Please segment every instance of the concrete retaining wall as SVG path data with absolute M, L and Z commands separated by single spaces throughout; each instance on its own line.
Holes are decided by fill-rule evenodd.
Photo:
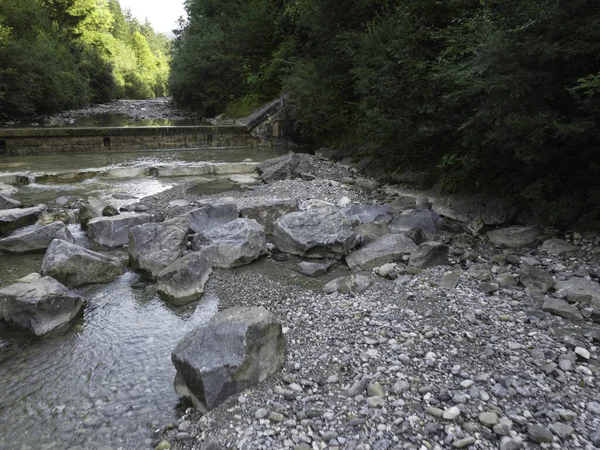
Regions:
M 73 154 L 107 152 L 113 151 L 120 152 L 155 150 L 219 148 L 248 147 L 261 144 L 261 140 L 251 135 L 245 126 L 214 126 L 191 126 L 189 127 L 133 127 L 111 128 L 56 128 L 6 129 L 0 130 L 0 156 L 39 155 L 73 153 Z

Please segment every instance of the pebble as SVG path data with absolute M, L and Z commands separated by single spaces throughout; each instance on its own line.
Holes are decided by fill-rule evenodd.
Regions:
M 482 412 L 479 416 L 479 421 L 485 426 L 489 428 L 491 428 L 498 423 L 498 417 L 496 413 L 492 412 Z
M 461 414 L 460 409 L 454 406 L 443 411 L 443 415 L 442 417 L 447 420 L 454 420 Z
M 582 347 L 576 347 L 574 350 L 575 354 L 576 354 L 583 359 L 588 360 L 590 359 L 590 352 L 586 349 Z
M 553 441 L 553 436 L 551 432 L 547 429 L 539 425 L 528 425 L 527 432 L 531 440 L 538 443 L 549 443 Z

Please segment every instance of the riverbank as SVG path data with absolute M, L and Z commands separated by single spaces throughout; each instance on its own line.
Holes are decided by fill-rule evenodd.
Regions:
M 315 280 L 297 272 L 298 258 L 275 254 L 243 268 L 217 271 L 209 282 L 209 291 L 220 298 L 220 309 L 235 306 L 263 306 L 276 315 L 286 331 L 288 354 L 284 371 L 202 416 L 190 409 L 180 420 L 156 434 L 154 445 L 166 439 L 174 449 L 238 448 L 242 449 L 293 448 L 393 449 L 400 448 L 539 448 L 539 442 L 553 442 L 553 448 L 593 448 L 599 444 L 600 410 L 597 401 L 600 329 L 597 316 L 571 320 L 559 317 L 543 309 L 546 296 L 565 297 L 564 288 L 542 292 L 528 280 L 529 266 L 565 285 L 585 280 L 600 295 L 596 281 L 600 275 L 600 241 L 596 234 L 580 240 L 566 253 L 557 255 L 540 246 L 509 249 L 497 247 L 484 236 L 465 233 L 467 224 L 454 224 L 435 239 L 450 246 L 448 264 L 415 271 L 401 262 L 381 273 L 363 272 L 369 287 L 348 293 L 323 293 L 323 286 L 332 279 L 357 273 L 338 261 L 330 275 Z M 251 191 L 223 193 L 201 199 L 202 204 L 234 201 L 240 208 L 249 197 L 296 197 L 301 203 L 311 199 L 337 204 L 348 201 L 366 204 L 398 200 L 387 187 L 369 191 L 357 186 L 366 184 L 348 169 L 313 159 L 319 170 L 314 181 L 286 180 L 260 186 Z M 151 210 L 157 210 L 167 218 L 181 214 L 185 210 L 162 206 L 178 199 L 197 201 L 180 186 L 142 201 Z

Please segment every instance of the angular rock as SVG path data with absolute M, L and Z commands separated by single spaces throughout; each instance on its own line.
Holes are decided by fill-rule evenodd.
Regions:
M 443 219 L 435 212 L 429 209 L 421 209 L 419 210 L 412 210 L 406 211 L 397 216 L 389 223 L 389 227 L 392 233 L 401 233 L 406 232 L 414 228 L 419 228 L 424 232 L 428 239 L 434 239 L 443 223 Z
M 108 205 L 104 207 L 102 211 L 102 216 L 107 217 L 111 217 L 119 215 L 119 211 L 113 206 L 112 205 Z
M 390 234 L 381 237 L 354 251 L 348 254 L 345 259 L 348 266 L 352 269 L 358 268 L 362 270 L 369 270 L 387 263 L 398 261 L 405 255 L 409 254 L 416 248 L 416 244 L 404 234 Z
M 0 210 L 20 208 L 22 206 L 20 202 L 9 197 L 4 195 L 0 194 Z
M 193 250 L 201 250 L 205 256 L 211 263 L 213 267 L 226 268 L 236 267 L 248 264 L 257 259 L 266 252 L 266 240 L 264 230 L 257 221 L 250 219 L 244 219 L 240 218 L 217 227 L 209 229 L 195 236 L 192 245 Z
M 189 223 L 189 228 L 195 233 L 203 232 L 212 228 L 218 227 L 239 218 L 239 212 L 236 205 L 232 203 L 226 203 L 228 204 L 210 205 L 206 205 L 204 206 L 189 212 L 187 216 Z
M 555 285 L 556 295 L 562 298 L 565 298 L 569 301 L 580 301 L 585 298 L 587 298 L 590 304 L 596 307 L 600 307 L 600 285 L 598 282 L 579 277 L 573 277 L 564 281 L 558 281 Z
M 54 238 L 73 243 L 73 237 L 66 225 L 62 222 L 55 222 L 45 226 L 28 229 L 22 231 L 18 231 L 7 237 L 0 240 L 0 250 L 12 253 L 25 253 L 46 250 Z
M 335 279 L 326 284 L 323 289 L 326 294 L 330 294 L 336 292 L 343 294 L 348 294 L 352 292 L 355 292 L 360 294 L 366 291 L 372 283 L 372 279 L 368 275 L 356 274 L 357 275 L 352 275 Z
M 340 257 L 355 247 L 361 241 L 354 233 L 350 220 L 339 212 L 337 208 L 330 206 L 325 206 L 287 214 L 279 218 L 275 223 L 273 237 L 275 245 L 283 252 L 314 258 Z
M 148 214 L 126 213 L 110 217 L 96 217 L 87 222 L 88 235 L 91 240 L 99 244 L 110 247 L 116 247 L 126 245 L 129 241 L 129 232 L 131 228 L 139 225 L 153 221 L 152 215 Z
M 510 227 L 498 229 L 486 232 L 488 238 L 494 245 L 513 248 L 531 247 L 537 245 L 539 241 L 538 237 L 542 234 L 542 230 L 535 226 L 512 226 Z
M 501 287 L 512 287 L 517 286 L 517 283 L 513 275 L 509 272 L 505 272 L 496 276 L 496 280 L 497 284 Z
M 308 262 L 304 261 L 299 263 L 297 267 L 300 272 L 308 276 L 316 277 L 322 275 L 328 271 L 332 264 L 330 263 L 322 263 Z
M 51 277 L 44 277 L 30 283 L 17 283 L 0 289 L 0 320 L 27 330 L 36 335 L 41 336 L 69 322 L 77 316 L 83 306 L 83 301 L 81 297 Z
M 385 205 L 351 205 L 341 210 L 341 213 L 347 216 L 351 221 L 360 225 L 374 222 L 379 223 L 388 223 L 392 220 L 395 210 L 389 206 Z
M 582 315 L 577 308 L 573 306 L 562 300 L 556 298 L 546 297 L 543 305 L 542 310 L 549 312 L 552 314 L 568 319 L 575 320 L 584 320 Z
M 551 432 L 547 429 L 539 425 L 528 425 L 527 432 L 531 440 L 538 443 L 549 443 L 553 441 L 553 436 Z
M 176 392 L 191 399 L 197 409 L 205 412 L 222 403 L 225 399 L 261 382 L 281 369 L 285 360 L 286 345 L 281 326 L 273 314 L 262 308 L 235 307 L 219 312 L 207 322 L 186 334 L 173 351 L 171 358 L 177 372 L 175 387 Z
M 462 271 L 458 270 L 459 271 L 445 272 L 440 282 L 440 286 L 445 288 L 452 289 L 456 288 L 460 279 L 462 275 Z
M 563 240 L 553 237 L 543 242 L 540 248 L 541 250 L 551 254 L 558 255 L 569 252 L 577 251 L 580 248 Z
M 123 268 L 118 260 L 84 248 L 75 244 L 58 239 L 54 239 L 50 244 L 42 262 L 42 274 L 45 276 L 50 276 L 70 287 L 94 283 L 107 283 L 115 279 L 123 273 Z
M 526 287 L 528 291 L 536 293 L 547 293 L 555 284 L 554 278 L 542 269 L 526 264 L 521 265 L 520 279 L 521 283 Z
M 300 178 L 305 174 L 313 172 L 314 168 L 312 163 L 307 155 L 290 152 L 283 156 L 262 162 L 258 167 L 258 172 L 264 182 L 268 183 L 281 180 Z
M 240 209 L 241 217 L 256 220 L 260 225 L 264 227 L 266 233 L 269 234 L 273 233 L 275 221 L 284 215 L 298 210 L 298 203 L 296 199 L 290 198 L 285 198 L 281 199 L 275 198 L 257 198 L 251 204 Z
M 27 208 L 17 208 L 0 210 L 0 235 L 6 234 L 19 228 L 34 224 L 37 220 L 38 216 L 45 210 L 45 205 L 38 205 L 38 206 Z
M 128 251 L 132 268 L 139 270 L 151 278 L 156 278 L 160 272 L 181 257 L 187 246 L 187 224 L 183 220 L 173 219 L 160 223 L 146 223 L 133 227 L 129 231 L 129 246 Z
M 511 221 L 515 216 L 518 210 L 513 201 L 490 196 L 482 194 L 476 194 L 467 196 L 453 195 L 436 196 L 433 200 L 435 209 L 441 214 L 454 220 L 468 223 L 473 220 L 479 218 L 485 225 L 500 225 Z
M 408 264 L 410 266 L 424 269 L 427 268 L 442 265 L 449 265 L 448 257 L 449 249 L 447 245 L 437 242 L 431 242 L 426 242 L 419 245 L 411 254 Z
M 88 222 L 92 219 L 98 217 L 102 217 L 102 212 L 105 206 L 105 203 L 98 199 L 91 197 L 86 200 L 80 202 L 76 205 L 79 209 L 79 222 L 81 226 L 82 230 L 86 231 Z
M 361 236 L 363 244 L 367 244 L 385 235 L 390 234 L 390 230 L 388 224 L 383 222 L 371 222 L 369 223 L 362 224 L 354 228 L 354 231 L 357 236 Z
M 212 271 L 212 267 L 210 263 L 201 252 L 194 252 L 188 254 L 183 257 L 178 259 L 160 272 L 157 277 L 157 289 L 159 294 L 173 304 L 178 305 L 183 305 L 199 299 L 204 292 L 204 287 Z
M 35 272 L 27 275 L 17 280 L 17 283 L 31 283 L 38 280 L 42 278 L 42 277 L 39 273 Z

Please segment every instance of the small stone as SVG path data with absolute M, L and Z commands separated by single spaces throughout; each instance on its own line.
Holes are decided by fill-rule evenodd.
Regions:
M 367 404 L 371 407 L 376 408 L 374 407 L 379 407 L 384 405 L 384 401 L 383 397 L 379 396 L 372 396 L 374 397 L 369 397 L 367 400 Z
M 551 431 L 562 439 L 565 439 L 571 436 L 574 432 L 574 428 L 570 425 L 559 422 L 550 425 L 550 427 L 549 427 Z
M 380 383 L 376 382 L 371 384 L 367 387 L 367 388 L 368 397 L 381 396 L 385 395 L 382 387 Z
M 458 271 L 451 272 L 445 272 L 440 282 L 440 286 L 445 288 L 452 289 L 456 288 L 459 282 L 462 272 Z
M 405 381 L 398 381 L 393 385 L 391 389 L 394 394 L 398 395 L 410 390 L 410 383 L 409 383 Z
M 267 409 L 265 408 L 259 408 L 255 413 L 255 418 L 260 420 L 261 419 L 265 418 L 269 413 Z
M 499 287 L 497 284 L 485 281 L 480 283 L 479 284 L 479 290 L 484 293 L 489 295 L 497 291 Z
M 465 388 L 469 388 L 474 385 L 474 381 L 469 379 L 465 379 L 467 380 L 464 380 L 460 383 L 461 387 Z
M 588 402 L 586 405 L 586 409 L 593 414 L 598 415 L 600 415 L 600 403 L 596 402 Z
M 596 447 L 600 447 L 600 429 L 598 429 L 590 434 L 590 439 L 592 442 Z
M 443 410 L 439 408 L 430 406 L 426 408 L 426 413 L 436 418 L 441 418 L 443 414 Z
M 570 410 L 566 409 L 563 409 L 558 412 L 561 419 L 567 422 L 573 422 L 577 416 L 578 415 L 574 412 Z
M 473 444 L 477 441 L 476 440 L 473 436 L 468 436 L 468 437 L 454 441 L 452 445 L 456 448 L 463 448 Z
M 583 359 L 588 360 L 590 359 L 590 352 L 586 349 L 582 347 L 576 347 L 574 351 L 577 355 Z
M 443 414 L 443 418 L 447 420 L 455 420 L 460 414 L 460 410 L 458 407 L 454 406 L 444 410 Z
M 501 439 L 500 444 L 500 450 L 517 450 L 522 447 L 521 446 L 521 442 L 511 437 L 505 436 Z
M 268 417 L 269 420 L 273 422 L 281 422 L 284 420 L 284 416 L 282 414 L 275 412 L 271 412 Z
M 527 432 L 531 440 L 538 443 L 549 443 L 553 441 L 553 436 L 551 432 L 547 429 L 539 425 L 528 425 Z
M 479 416 L 479 421 L 485 426 L 489 428 L 491 428 L 498 423 L 498 417 L 496 413 L 492 412 L 482 412 Z
M 155 450 L 170 450 L 171 448 L 171 444 L 170 442 L 166 440 L 163 440 L 159 442 L 159 443 L 155 448 Z

